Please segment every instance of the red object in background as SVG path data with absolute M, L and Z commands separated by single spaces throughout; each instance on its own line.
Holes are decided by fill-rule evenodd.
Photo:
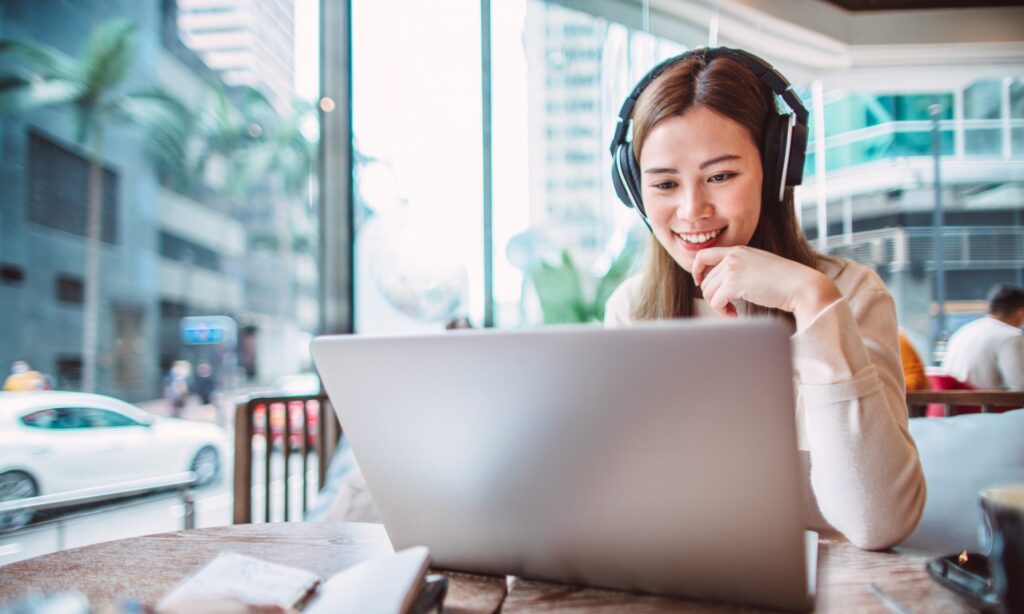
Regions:
M 927 377 L 931 390 L 978 390 L 974 386 L 945 374 L 928 373 Z M 973 404 L 951 405 L 951 415 L 982 413 L 982 406 Z M 932 403 L 927 406 L 925 416 L 930 417 L 945 417 L 944 405 Z M 990 413 L 1000 413 L 1018 408 L 1014 406 L 996 405 L 991 408 Z
M 302 419 L 303 407 L 305 404 L 306 421 L 308 428 L 307 444 L 310 449 L 314 449 L 317 441 L 319 410 L 319 401 L 291 401 L 287 403 L 290 420 L 289 429 L 289 448 L 295 451 L 302 448 L 302 432 L 303 426 Z M 284 435 L 284 424 L 285 402 L 275 402 L 270 404 L 270 442 L 273 447 L 281 447 Z M 266 406 L 258 403 L 253 410 L 254 434 L 265 435 L 266 431 Z
M 975 390 L 974 387 L 949 375 L 941 374 L 927 374 L 930 390 Z M 957 405 L 951 407 L 952 413 L 954 415 L 976 413 L 980 413 L 982 408 L 978 405 Z M 945 417 L 945 410 L 943 405 L 932 403 L 927 406 L 925 415 L 928 417 Z

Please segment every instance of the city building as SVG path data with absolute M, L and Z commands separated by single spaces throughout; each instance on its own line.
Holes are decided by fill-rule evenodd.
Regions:
M 239 362 L 250 376 L 266 380 L 308 366 L 305 347 L 317 322 L 315 265 L 312 222 L 315 212 L 307 198 L 285 195 L 276 175 L 252 186 L 250 198 L 231 197 L 206 184 L 224 171 L 226 162 L 215 155 L 190 190 L 174 184 L 153 152 L 151 126 L 107 118 L 102 125 L 102 140 L 94 144 L 79 141 L 72 105 L 62 104 L 2 115 L 0 130 L 0 317 L 14 324 L 0 330 L 0 366 L 23 358 L 49 377 L 54 388 L 82 388 L 88 275 L 87 220 L 90 162 L 98 158 L 103 177 L 94 390 L 131 401 L 159 398 L 166 370 L 175 359 L 208 360 L 229 374 Z M 201 57 L 178 39 L 174 1 L 136 3 L 115 9 L 98 3 L 88 12 L 69 10 L 63 1 L 3 4 L 0 14 L 0 37 L 46 44 L 73 58 L 82 58 L 81 48 L 96 29 L 121 17 L 135 27 L 129 71 L 112 94 L 166 90 L 194 111 L 210 100 L 210 91 L 226 89 L 231 109 L 233 89 Z M 238 322 L 242 355 L 226 345 L 190 345 L 183 342 L 180 328 L 182 317 L 224 315 Z M 266 248 L 267 228 L 279 229 L 280 241 Z M 3 59 L 0 69 L 21 69 L 15 61 Z M 199 145 L 194 139 L 187 145 L 191 156 Z M 290 103 L 291 85 L 280 94 Z
M 202 57 L 205 63 L 220 74 L 227 85 L 247 85 L 265 90 L 280 112 L 284 112 L 290 108 L 294 93 L 295 56 L 294 47 L 294 0 L 177 0 L 177 25 L 182 41 Z

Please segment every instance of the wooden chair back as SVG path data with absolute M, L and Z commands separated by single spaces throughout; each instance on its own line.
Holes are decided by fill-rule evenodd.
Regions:
M 300 520 L 309 508 L 310 500 L 326 481 L 328 468 L 341 432 L 334 410 L 325 393 L 314 395 L 280 396 L 255 395 L 245 398 L 236 405 L 234 442 L 235 446 L 233 520 L 235 524 L 254 522 L 253 504 L 257 502 L 262 522 Z M 301 463 L 301 474 L 296 476 L 292 470 L 293 463 Z M 310 460 L 316 463 L 316 473 L 311 477 Z M 294 493 L 296 480 L 301 491 Z M 254 475 L 260 478 L 254 484 Z

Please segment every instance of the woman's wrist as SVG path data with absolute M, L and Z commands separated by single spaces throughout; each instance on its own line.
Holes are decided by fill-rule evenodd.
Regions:
M 838 288 L 831 278 L 817 271 L 813 271 L 811 278 L 802 286 L 794 300 L 792 312 L 796 321 L 797 331 L 802 330 L 811 324 L 816 316 L 842 296 Z

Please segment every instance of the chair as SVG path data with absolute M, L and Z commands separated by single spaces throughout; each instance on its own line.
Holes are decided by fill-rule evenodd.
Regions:
M 324 393 L 314 395 L 272 396 L 249 396 L 236 405 L 235 425 L 234 505 L 232 521 L 236 524 L 253 522 L 253 499 L 261 499 L 262 522 L 295 520 L 293 512 L 300 507 L 303 515 L 308 511 L 311 491 L 315 494 L 325 483 L 329 464 L 335 450 L 341 431 L 330 401 Z M 293 461 L 301 462 L 302 471 L 298 479 L 300 493 L 295 493 L 291 466 Z M 311 454 L 317 463 L 316 480 L 310 480 L 309 463 Z M 253 484 L 254 462 L 257 458 L 261 462 L 254 467 L 262 476 L 259 484 Z M 292 458 L 297 452 L 299 459 Z
M 909 420 L 909 429 L 917 447 L 927 486 L 927 500 L 917 530 L 900 546 L 942 554 L 956 553 L 964 550 L 979 551 L 984 545 L 979 535 L 980 519 L 979 494 L 984 488 L 1024 482 L 1024 410 L 1014 410 L 999 414 L 971 414 L 939 420 L 923 418 Z

